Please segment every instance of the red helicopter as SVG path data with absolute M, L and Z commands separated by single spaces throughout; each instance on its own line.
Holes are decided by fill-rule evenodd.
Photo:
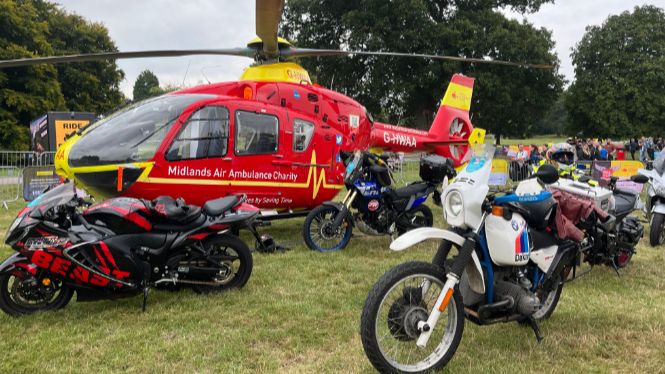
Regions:
M 246 193 L 249 202 L 264 210 L 285 215 L 306 211 L 334 197 L 342 189 L 345 170 L 339 153 L 374 147 L 389 151 L 413 152 L 420 151 L 433 152 L 452 159 L 457 166 L 464 161 L 471 143 L 482 140 L 484 132 L 473 128 L 469 115 L 474 79 L 454 74 L 428 132 L 373 121 L 363 105 L 344 95 L 313 83 L 307 72 L 292 59 L 315 56 L 379 55 L 502 64 L 534 68 L 550 68 L 550 66 L 448 56 L 378 52 L 310 49 L 295 48 L 287 41 L 276 36 L 284 4 L 282 0 L 256 0 L 256 38 L 245 47 L 228 49 L 113 52 L 0 61 L 0 69 L 47 63 L 61 63 L 111 59 L 205 55 L 226 55 L 251 57 L 256 62 L 245 70 L 239 81 L 206 85 L 185 89 L 128 106 L 75 133 L 56 151 L 56 173 L 75 182 L 96 197 L 106 198 L 118 195 L 151 199 L 161 195 L 182 196 L 188 203 L 197 204 L 232 193 Z

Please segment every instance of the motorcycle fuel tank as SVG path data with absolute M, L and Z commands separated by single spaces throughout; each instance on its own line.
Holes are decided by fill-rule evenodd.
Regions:
M 502 216 L 488 215 L 485 222 L 485 232 L 490 255 L 493 262 L 499 266 L 518 266 L 525 265 L 529 260 L 529 240 L 527 226 L 525 219 L 519 214 L 513 213 L 509 220 L 504 219 Z

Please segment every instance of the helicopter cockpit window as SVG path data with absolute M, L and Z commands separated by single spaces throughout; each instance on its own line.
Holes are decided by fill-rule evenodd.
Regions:
M 183 110 L 194 102 L 215 97 L 214 95 L 192 94 L 182 94 L 180 95 L 166 95 L 150 99 L 128 106 L 113 114 L 108 116 L 89 126 L 83 133 L 82 137 L 73 145 L 68 158 L 69 163 L 72 167 L 89 166 L 124 163 L 150 160 Z
M 239 155 L 264 154 L 268 154 L 277 152 L 278 146 L 278 133 L 279 129 L 278 118 L 272 115 L 262 114 L 244 111 L 236 111 L 235 138 L 235 153 Z
M 313 135 L 314 129 L 314 124 L 310 122 L 303 120 L 299 119 L 295 119 L 293 125 L 293 150 L 297 152 L 305 151 L 308 147 Z
M 193 113 L 184 125 L 176 138 L 171 145 L 166 155 L 166 159 L 170 161 L 219 157 L 226 155 L 228 143 L 229 119 L 229 112 L 225 107 L 217 106 L 208 106 L 200 109 Z

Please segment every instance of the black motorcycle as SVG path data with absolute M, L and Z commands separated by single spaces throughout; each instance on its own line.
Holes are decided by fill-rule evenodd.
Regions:
M 437 188 L 446 175 L 452 176 L 455 172 L 451 161 L 440 156 L 430 155 L 421 159 L 420 175 L 423 180 L 398 189 L 391 188 L 392 176 L 389 167 L 384 159 L 368 152 L 356 152 L 352 155 L 345 155 L 346 172 L 345 184 L 348 191 L 342 202 L 326 202 L 310 211 L 304 223 L 303 232 L 304 241 L 310 249 L 321 251 L 333 251 L 343 249 L 349 242 L 354 224 L 364 233 L 370 235 L 386 235 L 401 234 L 415 228 L 433 226 L 433 217 L 431 210 L 424 203 L 430 194 L 434 194 L 435 203 L 439 195 Z M 351 212 L 352 207 L 356 213 Z
M 163 196 L 152 201 L 130 198 L 116 198 L 90 206 L 81 212 L 86 204 L 77 196 L 73 183 L 67 183 L 58 186 L 43 194 L 21 211 L 7 232 L 6 241 L 17 252 L 0 264 L 0 308 L 8 314 L 18 316 L 38 311 L 64 308 L 76 291 L 78 301 L 90 301 L 134 295 L 143 292 L 143 308 L 145 308 L 149 286 L 191 286 L 196 292 L 203 293 L 243 287 L 249 279 L 252 269 L 252 255 L 247 246 L 230 232 L 248 225 L 258 213 L 258 208 L 244 203 L 244 197 L 232 196 L 208 201 L 202 208 Z
M 611 190 L 614 201 L 614 207 L 608 210 L 609 216 L 602 221 L 594 214 L 580 223 L 580 227 L 584 230 L 586 234 L 581 250 L 585 261 L 591 265 L 607 265 L 617 270 L 627 266 L 635 252 L 635 248 L 642 237 L 645 230 L 638 217 L 629 215 L 643 206 L 638 193 L 629 190 L 625 190 L 617 187 L 618 177 L 611 177 L 607 189 Z M 641 185 L 648 182 L 648 178 L 642 175 L 633 175 L 630 180 Z M 579 182 L 589 182 L 591 178 L 581 177 Z

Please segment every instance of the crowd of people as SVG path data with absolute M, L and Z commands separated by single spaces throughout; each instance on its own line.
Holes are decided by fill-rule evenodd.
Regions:
M 550 160 L 553 154 L 565 148 L 574 154 L 575 158 L 579 161 L 614 160 L 638 160 L 646 163 L 655 159 L 665 147 L 665 138 L 641 137 L 617 142 L 610 139 L 588 139 L 568 138 L 565 143 L 536 145 L 519 145 L 517 150 L 511 149 L 509 145 L 502 148 L 502 153 L 507 156 L 512 160 L 516 161 L 537 163 L 542 160 Z

